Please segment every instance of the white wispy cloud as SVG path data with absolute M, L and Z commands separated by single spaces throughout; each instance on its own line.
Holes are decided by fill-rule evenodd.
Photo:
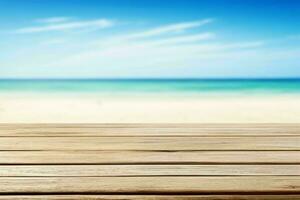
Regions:
M 79 29 L 88 28 L 95 28 L 99 29 L 111 27 L 115 24 L 113 21 L 106 19 L 97 19 L 99 20 L 79 21 L 71 21 L 63 23 L 53 23 L 44 25 L 28 27 L 21 28 L 14 31 L 16 33 L 21 34 L 36 33 L 54 31 L 62 31 Z
M 42 23 L 60 23 L 65 22 L 71 20 L 71 18 L 69 17 L 63 17 L 59 16 L 61 17 L 56 17 L 44 18 L 35 20 L 35 22 Z
M 77 54 L 73 54 L 57 62 L 53 63 L 53 66 L 91 66 L 98 67 L 102 66 L 109 67 L 124 67 L 128 68 L 133 67 L 165 67 L 188 66 L 199 67 L 204 66 L 214 60 L 231 55 L 237 55 L 244 51 L 259 49 L 264 43 L 260 41 L 245 42 L 225 43 L 216 42 L 208 43 L 199 43 L 200 40 L 195 36 L 183 36 L 181 37 L 177 37 L 152 41 L 145 41 L 125 42 L 114 45 L 87 49 Z M 203 34 L 202 38 L 211 38 Z M 237 60 L 238 58 L 231 57 L 232 59 Z M 199 39 L 201 38 L 199 34 Z
M 213 22 L 214 20 L 215 19 L 207 19 L 196 21 L 187 22 L 172 24 L 167 25 L 155 28 L 137 33 L 131 34 L 132 35 L 128 35 L 125 37 L 129 39 L 132 38 L 144 38 L 156 36 L 164 34 L 173 33 L 181 33 L 186 30 L 189 29 L 199 27 Z
M 215 34 L 210 32 L 205 32 L 207 33 L 202 33 L 190 35 L 178 36 L 165 39 L 153 40 L 147 43 L 149 43 L 155 45 L 168 45 L 181 44 L 197 42 L 202 41 L 210 40 L 215 38 Z
M 228 54 L 228 52 L 236 52 L 258 48 L 264 45 L 263 41 L 228 42 L 216 41 L 216 34 L 212 32 L 195 33 L 191 34 L 190 30 L 194 29 L 214 21 L 211 19 L 202 20 L 189 22 L 169 24 L 164 26 L 158 27 L 135 33 L 127 33 L 123 35 L 117 35 L 108 37 L 97 42 L 92 42 L 91 46 L 75 54 L 68 56 L 53 65 L 70 66 L 79 66 L 83 65 L 98 66 L 116 67 L 117 66 L 152 66 L 164 66 L 182 64 L 190 62 L 191 60 L 200 62 L 209 59 L 217 55 Z M 145 58 L 149 58 L 146 63 Z M 168 33 L 176 33 L 175 35 Z
M 215 34 L 211 32 L 200 33 L 192 35 L 188 35 L 187 32 L 192 29 L 211 23 L 215 20 L 211 18 L 200 20 L 183 22 L 179 23 L 175 23 L 169 24 L 162 26 L 151 28 L 145 30 L 137 31 L 132 33 L 128 33 L 116 35 L 112 37 L 105 38 L 105 40 L 101 39 L 101 40 L 92 42 L 92 46 L 102 45 L 103 46 L 119 45 L 123 43 L 140 41 L 144 40 L 148 40 L 148 44 L 152 43 L 156 45 L 158 44 L 177 43 L 190 42 L 194 42 L 202 40 L 208 40 L 214 38 Z M 166 39 L 159 39 L 163 36 Z M 181 35 L 177 37 L 173 34 Z
M 165 69 L 162 73 L 169 74 L 177 69 L 181 69 L 180 73 L 184 73 L 189 69 L 191 70 L 190 75 L 196 75 L 193 70 L 198 69 L 198 75 L 203 73 L 206 69 L 217 68 L 221 65 L 222 71 L 226 71 L 226 67 L 234 70 L 235 67 L 260 65 L 258 66 L 267 66 L 271 63 L 277 66 L 280 60 L 288 59 L 292 61 L 297 60 L 297 54 L 300 50 L 294 51 L 280 52 L 272 49 L 272 45 L 277 45 L 276 42 L 265 39 L 226 40 L 220 33 L 210 31 L 208 27 L 203 28 L 204 24 L 212 23 L 213 19 L 203 19 L 205 20 L 191 21 L 179 23 L 167 24 L 163 26 L 155 26 L 138 31 L 134 31 L 129 26 L 126 33 L 120 32 L 110 35 L 102 35 L 93 34 L 93 37 L 82 37 L 79 39 L 75 37 L 63 37 L 66 35 L 61 35 L 57 38 L 46 37 L 42 39 L 49 39 L 43 43 L 43 49 L 40 45 L 38 50 L 34 49 L 32 55 L 27 54 L 28 48 L 24 48 L 24 62 L 21 62 L 19 58 L 19 63 L 31 63 L 27 65 L 43 66 L 51 71 L 56 68 L 58 74 L 62 68 L 72 74 L 75 68 L 78 75 L 85 73 L 94 76 L 101 76 L 106 74 L 129 74 L 143 72 L 147 75 L 156 72 L 160 74 L 162 69 Z M 63 22 L 42 23 L 43 27 L 66 24 L 75 23 L 74 21 L 71 20 Z M 76 29 L 91 27 L 94 25 L 75 25 Z M 73 29 L 68 27 L 67 29 L 62 28 L 58 30 L 66 30 Z M 34 30 L 33 32 L 41 32 L 41 30 Z

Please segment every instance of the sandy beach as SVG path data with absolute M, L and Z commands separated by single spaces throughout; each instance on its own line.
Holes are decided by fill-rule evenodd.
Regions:
M 164 96 L 102 96 L 89 94 L 75 95 L 69 95 L 65 94 L 57 95 L 46 95 L 10 93 L 12 94 L 0 94 L 0 123 L 86 123 L 161 123 L 165 122 L 170 123 L 211 123 L 215 122 L 226 123 L 300 123 L 300 96 L 234 96 L 209 96 L 205 97 L 201 96 L 184 97 Z

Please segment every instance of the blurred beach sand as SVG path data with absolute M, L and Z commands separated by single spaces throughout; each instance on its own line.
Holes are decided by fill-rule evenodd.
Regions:
M 183 97 L 137 96 L 139 97 L 121 96 L 77 95 L 59 95 L 15 94 L 0 95 L 0 123 L 218 123 L 300 123 L 300 96 L 248 96 L 226 97 L 219 96 L 203 97 L 199 96 L 187 97 Z

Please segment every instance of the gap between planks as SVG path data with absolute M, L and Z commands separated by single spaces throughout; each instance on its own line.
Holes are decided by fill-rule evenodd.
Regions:
M 80 195 L 75 195 L 17 195 L 19 196 L 13 195 L 6 195 L 0 196 L 0 199 L 9 200 L 78 200 L 76 199 L 85 200 L 252 200 L 250 199 L 257 200 L 292 200 L 290 199 L 296 200 L 300 200 L 300 195 Z

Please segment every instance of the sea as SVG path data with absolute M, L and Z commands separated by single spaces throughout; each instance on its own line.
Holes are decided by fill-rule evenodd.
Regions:
M 60 93 L 78 93 L 107 94 L 170 94 L 193 95 L 225 94 L 232 95 L 238 94 L 243 95 L 300 95 L 300 78 L 293 78 L 291 79 L 0 79 L 0 93 L 12 93 L 16 92 L 29 93 L 51 93 L 55 94 Z

